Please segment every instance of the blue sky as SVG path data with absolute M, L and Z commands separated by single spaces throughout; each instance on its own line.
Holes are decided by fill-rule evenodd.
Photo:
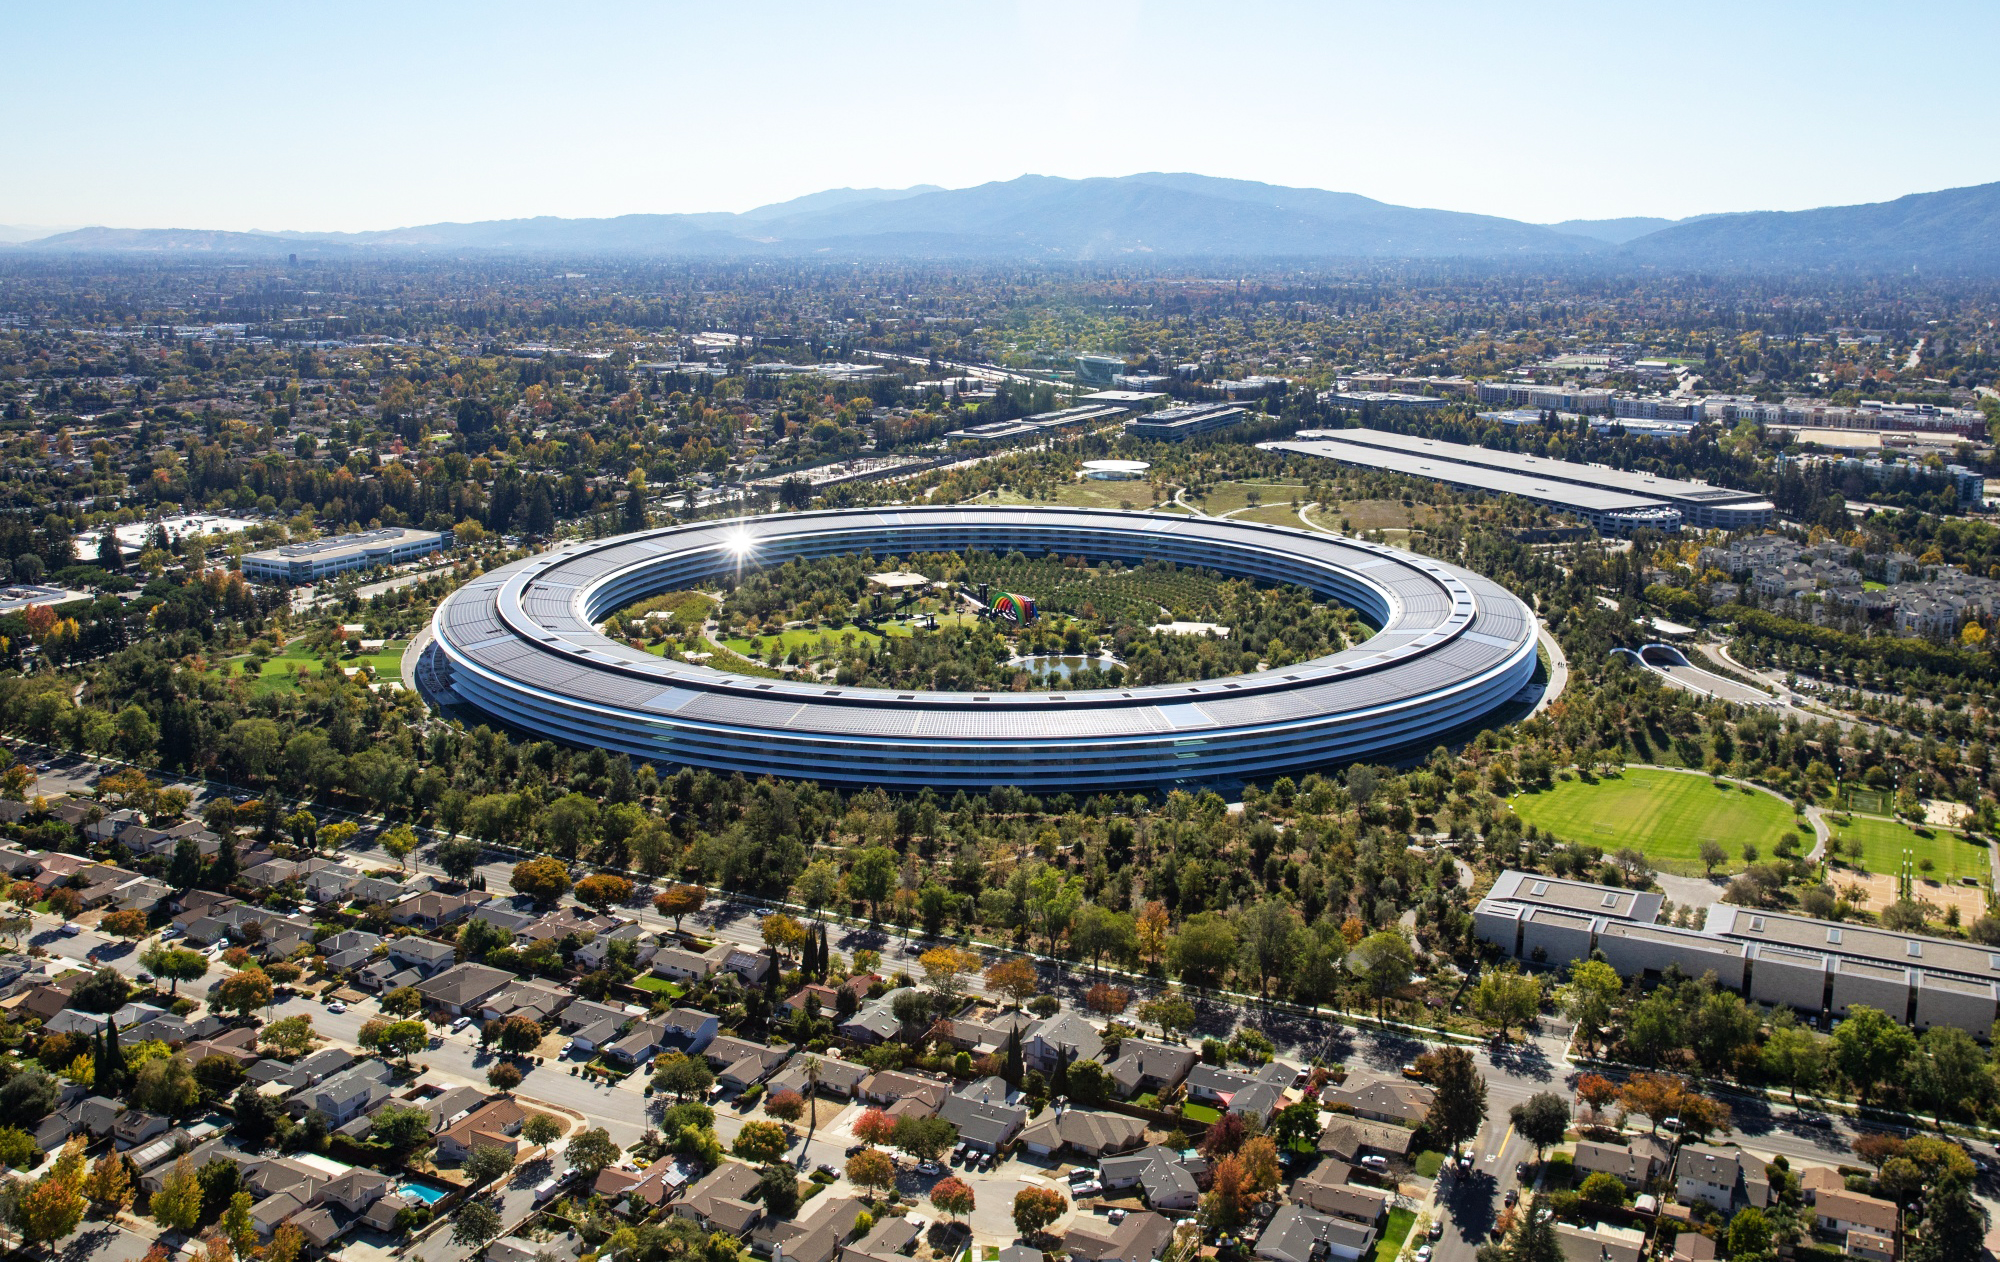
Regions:
M 1943 0 L 1927 5 L 1820 3 L 1148 3 L 1141 0 L 1019 0 L 1013 3 L 452 4 L 448 3 L 111 4 L 18 0 L 0 13 L 0 223 L 357 230 L 448 220 L 741 209 L 833 186 L 969 185 L 1031 173 L 1081 177 L 1170 169 L 1354 192 L 1392 202 L 1538 220 L 1839 205 L 2000 179 L 1999 110 L 1986 65 L 2000 33 L 2000 4 Z

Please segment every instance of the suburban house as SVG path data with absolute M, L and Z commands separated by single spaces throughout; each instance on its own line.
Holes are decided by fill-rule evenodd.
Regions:
M 1120 1043 L 1116 1057 L 1105 1069 L 1125 1099 L 1147 1092 L 1164 1093 L 1179 1085 L 1199 1060 L 1198 1053 L 1192 1049 L 1129 1036 Z
M 1174 1235 L 1174 1224 L 1159 1213 L 1140 1211 L 1127 1214 L 1122 1221 L 1114 1225 L 1094 1219 L 1079 1220 L 1070 1227 L 1064 1238 L 1064 1250 L 1073 1262 L 1154 1262 L 1165 1255 Z
M 745 1199 L 757 1189 L 759 1172 L 748 1164 L 725 1160 L 706 1176 L 689 1188 L 685 1196 L 674 1204 L 674 1214 L 692 1219 L 705 1230 L 726 1232 L 740 1236 L 749 1231 L 762 1217 L 761 1207 Z
M 709 1042 L 703 1054 L 716 1073 L 716 1082 L 731 1091 L 740 1092 L 771 1075 L 790 1058 L 793 1049 L 772 1047 L 729 1036 L 722 1036 Z
M 497 1145 L 513 1155 L 519 1152 L 519 1132 L 528 1112 L 514 1097 L 504 1096 L 492 1100 L 436 1133 L 437 1153 L 445 1161 L 461 1161 L 476 1147 Z
M 1042 1115 L 1024 1127 L 1019 1136 L 1024 1148 L 1037 1155 L 1048 1156 L 1065 1149 L 1093 1159 L 1134 1149 L 1141 1143 L 1145 1127 L 1141 1120 L 1119 1114 L 1076 1108 L 1044 1109 Z
M 390 910 L 389 918 L 394 923 L 431 931 L 463 920 L 489 896 L 481 892 L 474 891 L 461 894 L 446 894 L 435 892 L 420 893 L 395 903 Z
M 1399 1158 L 1408 1155 L 1416 1133 L 1410 1128 L 1336 1114 L 1323 1128 L 1317 1144 L 1320 1153 L 1352 1165 L 1365 1153 Z
M 1352 1262 L 1367 1255 L 1374 1248 L 1377 1233 L 1374 1227 L 1351 1220 L 1319 1213 L 1297 1204 L 1288 1204 L 1278 1210 L 1264 1229 L 1255 1246 L 1255 1255 L 1271 1262 L 1325 1262 L 1329 1258 Z
M 450 968 L 455 964 L 455 948 L 450 944 L 414 936 L 404 936 L 390 941 L 386 955 L 388 959 L 407 968 L 413 968 L 426 979 Z
M 865 1065 L 826 1056 L 818 1057 L 817 1087 L 820 1094 L 850 1100 L 856 1096 L 861 1085 L 873 1072 Z M 790 1089 L 805 1095 L 811 1092 L 813 1084 L 808 1078 L 804 1058 L 793 1058 L 769 1081 L 769 1089 L 773 1092 Z
M 1097 1030 L 1084 1017 L 1072 1011 L 1062 1011 L 1036 1024 L 1024 1033 L 1022 1045 L 1023 1060 L 1027 1067 L 1047 1072 L 1053 1069 L 1059 1056 L 1067 1056 L 1071 1062 L 1100 1059 L 1103 1049 L 1103 1042 Z
M 1201 1196 L 1200 1178 L 1208 1172 L 1208 1161 L 1196 1152 L 1181 1153 L 1156 1144 L 1134 1152 L 1101 1158 L 1099 1165 L 1099 1178 L 1107 1192 L 1137 1187 L 1142 1190 L 1149 1205 L 1156 1209 L 1185 1210 L 1197 1207 Z
M 1364 1119 L 1415 1126 L 1423 1122 L 1428 1114 L 1435 1094 L 1430 1088 L 1406 1081 L 1381 1078 L 1370 1078 L 1325 1088 L 1320 1097 L 1321 1106 L 1338 1111 L 1346 1111 Z
M 675 946 L 661 948 L 650 961 L 650 970 L 654 975 L 681 982 L 696 982 L 706 980 L 718 966 L 718 962 L 706 954 Z
M 1815 1196 L 1814 1207 L 1816 1228 L 1839 1237 L 1847 1237 L 1855 1233 L 1893 1239 L 1898 1227 L 1898 1208 L 1893 1202 L 1844 1190 L 1823 1190 Z
M 645 1063 L 662 1050 L 677 1050 L 689 1055 L 701 1054 L 714 1038 L 719 1028 L 717 1016 L 693 1009 L 672 1009 L 660 1016 L 639 1023 L 621 1038 L 600 1048 L 604 1055 L 621 1063 L 634 1066 Z
M 1645 1233 L 1637 1229 L 1613 1227 L 1601 1222 L 1587 1228 L 1561 1223 L 1555 1224 L 1555 1234 L 1567 1262 L 1641 1262 L 1645 1248 Z
M 996 1153 L 1019 1133 L 1028 1119 L 1028 1109 L 1009 1102 L 1011 1091 L 1006 1082 L 997 1076 L 975 1081 L 946 1097 L 938 1114 L 957 1127 L 961 1141 L 971 1150 Z
M 891 991 L 870 1002 L 838 1025 L 838 1031 L 845 1037 L 862 1044 L 877 1044 L 894 1038 L 901 1032 L 902 1023 L 893 1010 L 894 1000 L 900 992 Z
M 1612 1174 L 1634 1190 L 1642 1189 L 1667 1171 L 1671 1163 L 1671 1146 L 1657 1135 L 1639 1135 L 1622 1145 L 1585 1140 L 1577 1144 L 1573 1159 L 1575 1168 L 1582 1177 L 1599 1172 Z
M 641 1171 L 618 1167 L 608 1168 L 600 1172 L 593 1184 L 591 1191 L 615 1207 L 630 1206 L 634 1212 L 657 1208 L 688 1184 L 689 1175 L 682 1159 L 670 1154 L 657 1160 Z
M 1770 1189 L 1765 1162 L 1737 1149 L 1689 1143 L 1680 1149 L 1676 1165 L 1676 1196 L 1683 1202 L 1701 1201 L 1725 1213 L 1742 1204 L 1763 1208 L 1770 1202 Z
M 1196 1065 L 1185 1075 L 1187 1098 L 1200 1103 L 1218 1106 L 1228 1112 L 1241 1115 L 1253 1113 L 1266 1119 L 1284 1105 L 1283 1094 L 1294 1078 L 1296 1072 L 1281 1063 L 1271 1062 L 1263 1066 L 1254 1074 L 1246 1074 L 1207 1065 Z
M 466 963 L 454 966 L 435 976 L 417 983 L 416 988 L 432 1008 L 455 1016 L 476 1015 L 480 1003 L 503 988 L 517 983 L 519 979 L 512 973 L 485 965 Z
M 1319 1163 L 1311 1173 L 1298 1179 L 1291 1188 L 1290 1198 L 1317 1212 L 1364 1223 L 1379 1229 L 1394 1201 L 1394 1193 L 1380 1188 L 1350 1183 L 1351 1167 L 1337 1161 L 1327 1160 Z

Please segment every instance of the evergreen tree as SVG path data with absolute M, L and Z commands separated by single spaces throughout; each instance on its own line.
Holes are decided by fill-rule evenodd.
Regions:
M 217 853 L 210 866 L 211 883 L 218 890 L 225 889 L 236 881 L 240 870 L 240 862 L 234 838 L 226 834 L 222 839 Z
M 191 837 L 182 837 L 177 842 L 167 873 L 168 883 L 179 890 L 191 890 L 201 879 L 202 870 L 199 844 Z
M 1949 1174 L 1941 1177 L 1925 1199 L 1925 1211 L 1917 1230 L 1906 1245 L 1907 1262 L 1970 1262 L 1980 1256 L 1980 1242 L 1984 1239 L 1988 1218 L 1986 1211 L 1974 1200 L 1967 1182 L 1961 1175 Z
M 1051 1099 L 1064 1098 L 1068 1095 L 1068 1072 L 1072 1057 L 1068 1047 L 1058 1047 L 1057 1054 L 1048 1082 L 1048 1094 Z
M 1005 1048 L 1004 1066 L 1002 1075 L 1009 1084 L 1018 1086 L 1024 1075 L 1024 1060 L 1019 1029 L 1017 1025 L 1010 1031 Z

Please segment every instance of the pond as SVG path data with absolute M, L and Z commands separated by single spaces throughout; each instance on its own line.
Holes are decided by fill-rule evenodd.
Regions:
M 1010 664 L 1029 673 L 1046 679 L 1051 677 L 1067 679 L 1085 667 L 1092 665 L 1101 670 L 1120 664 L 1115 658 L 1108 656 L 1093 658 L 1081 655 L 1056 656 L 1038 655 L 1016 658 Z

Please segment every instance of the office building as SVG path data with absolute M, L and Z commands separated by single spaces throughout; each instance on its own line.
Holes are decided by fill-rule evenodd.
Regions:
M 1134 437 L 1176 441 L 1226 428 L 1243 420 L 1247 414 L 1242 408 L 1226 403 L 1209 403 L 1167 408 L 1131 420 L 1126 423 L 1126 432 Z
M 1987 1039 L 2000 1012 L 2000 954 L 1984 945 L 1724 904 L 1711 905 L 1700 930 L 1655 923 L 1663 896 L 1508 870 L 1474 911 L 1475 932 L 1509 957 L 1557 969 L 1597 951 L 1623 976 L 1655 978 L 1672 967 L 1693 978 L 1713 972 L 1720 984 L 1763 1004 L 1790 1006 L 1817 1020 L 1845 1017 L 1857 1003 L 1867 1005 L 1917 1029 L 1947 1025 Z
M 280 584 L 311 584 L 339 574 L 411 561 L 452 548 L 452 533 L 386 527 L 247 554 L 242 558 L 242 572 L 247 579 Z

